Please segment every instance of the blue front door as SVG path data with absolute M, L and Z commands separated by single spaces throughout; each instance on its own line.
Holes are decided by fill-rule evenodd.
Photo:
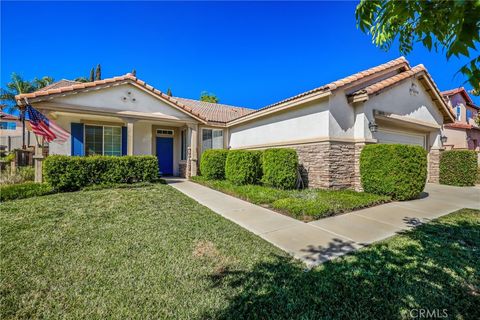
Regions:
M 156 137 L 156 150 L 159 168 L 160 173 L 165 176 L 166 175 L 173 175 L 173 138 L 163 137 Z

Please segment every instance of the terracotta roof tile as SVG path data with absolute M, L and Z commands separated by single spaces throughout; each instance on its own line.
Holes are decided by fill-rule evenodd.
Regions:
M 9 120 L 18 121 L 19 119 L 19 118 L 13 115 L 6 113 L 2 111 L 0 111 L 0 119 L 3 120 Z
M 36 92 L 43 91 L 47 91 L 51 89 L 55 89 L 65 87 L 69 87 L 75 84 L 77 84 L 80 82 L 64 79 L 61 80 L 46 86 L 36 91 Z
M 268 109 L 272 108 L 284 103 L 293 101 L 319 92 L 323 92 L 332 91 L 374 74 L 392 68 L 399 67 L 403 65 L 406 69 L 410 69 L 408 62 L 404 56 L 399 57 L 399 58 L 363 71 L 357 73 L 338 80 L 322 86 L 313 89 L 288 98 L 266 106 L 254 111 L 259 112 Z
M 170 97 L 183 105 L 190 107 L 192 111 L 203 115 L 209 119 L 209 121 L 221 123 L 225 123 L 244 115 L 249 114 L 255 111 L 255 110 L 247 108 L 239 107 L 217 103 L 212 103 L 201 101 L 184 98 L 176 97 Z
M 456 122 L 454 123 L 446 124 L 445 127 L 448 128 L 453 128 L 470 129 L 478 129 L 472 125 L 464 123 Z

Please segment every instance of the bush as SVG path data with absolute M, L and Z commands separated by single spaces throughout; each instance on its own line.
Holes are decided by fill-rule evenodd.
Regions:
M 262 151 L 233 150 L 228 152 L 225 167 L 225 175 L 226 179 L 236 185 L 257 184 L 261 180 L 262 170 Z
M 264 150 L 262 166 L 263 172 L 262 181 L 265 185 L 282 189 L 295 189 L 297 180 L 298 160 L 297 154 L 294 149 L 278 148 Z
M 152 182 L 158 179 L 158 164 L 156 156 L 123 156 L 119 157 L 111 156 L 101 156 L 83 157 L 54 155 L 46 158 L 44 165 L 44 178 L 55 190 L 62 191 L 75 191 L 89 185 L 102 184 L 134 183 L 137 182 Z
M 201 159 L 200 165 L 200 169 L 201 175 L 208 179 L 212 179 L 221 180 L 225 178 L 225 166 L 228 150 L 219 149 L 213 150 L 215 149 L 210 149 L 203 152 Z
M 25 166 L 27 167 L 17 167 L 16 170 L 12 171 L 10 165 L 6 165 L 4 170 L 0 171 L 0 184 L 17 184 L 26 182 L 33 181 L 35 176 L 35 171 L 33 167 Z
M 6 201 L 26 198 L 45 195 L 53 193 L 53 190 L 51 186 L 45 183 L 39 183 L 27 182 L 29 183 L 6 185 L 0 185 L 0 201 Z
M 427 153 L 422 147 L 417 146 L 394 144 L 376 144 L 365 146 L 361 152 L 360 163 L 361 180 L 364 191 L 371 193 L 390 196 L 395 200 L 407 200 L 417 198 L 423 190 L 425 186 L 427 177 Z
M 440 163 L 440 183 L 442 184 L 460 186 L 472 186 L 475 184 L 477 171 L 477 154 L 475 151 L 463 150 L 449 150 L 451 151 L 446 151 L 441 154 Z

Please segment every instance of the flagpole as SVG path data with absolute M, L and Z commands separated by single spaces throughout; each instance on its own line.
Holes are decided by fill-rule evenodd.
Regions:
M 25 109 L 28 104 L 28 99 L 26 98 L 24 98 L 25 104 L 25 106 L 20 108 L 21 113 L 22 127 L 22 149 L 25 150 L 26 150 L 25 137 L 26 130 L 25 125 Z
M 24 150 L 26 149 L 25 138 L 25 107 L 21 107 L 20 111 L 21 111 L 22 130 L 22 149 Z

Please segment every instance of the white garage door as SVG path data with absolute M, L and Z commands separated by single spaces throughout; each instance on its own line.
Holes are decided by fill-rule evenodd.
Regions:
M 380 129 L 374 134 L 379 143 L 394 144 L 418 145 L 425 148 L 426 136 L 421 134 L 411 133 L 399 131 L 388 130 Z

